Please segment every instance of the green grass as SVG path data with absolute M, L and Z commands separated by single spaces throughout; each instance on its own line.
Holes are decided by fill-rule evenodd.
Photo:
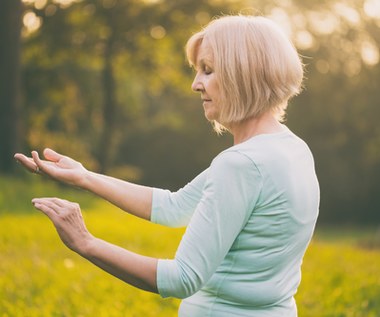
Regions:
M 377 229 L 373 228 L 346 228 L 319 228 L 306 254 L 302 270 L 303 274 L 301 284 L 296 298 L 298 303 L 300 316 L 311 317 L 317 316 L 326 317 L 380 317 L 380 250 Z
M 37 211 L 33 214 L 5 215 L 0 216 L 0 252 L 1 256 L 0 267 L 0 316 L 100 316 L 174 316 L 179 302 L 173 299 L 163 300 L 158 296 L 135 289 L 105 273 L 66 248 L 61 242 L 48 218 Z M 125 214 L 105 203 L 98 202 L 91 211 L 84 211 L 84 217 L 89 230 L 95 235 L 108 241 L 146 255 L 158 257 L 173 257 L 176 245 L 179 241 L 181 234 L 179 230 L 169 230 L 160 226 L 147 223 Z
M 183 231 L 166 228 L 148 223 L 126 214 L 106 203 L 98 200 L 90 195 L 53 186 L 50 182 L 47 187 L 40 180 L 23 182 L 7 181 L 8 185 L 17 190 L 24 189 L 24 193 L 16 194 L 1 187 L 0 218 L 0 317 L 12 316 L 52 316 L 101 317 L 124 316 L 167 317 L 176 316 L 179 301 L 175 299 L 162 299 L 158 296 L 135 289 L 110 276 L 67 249 L 61 242 L 48 218 L 34 209 L 30 204 L 30 199 L 36 194 L 44 196 L 45 190 L 51 195 L 78 201 L 83 204 L 84 217 L 89 230 L 96 236 L 136 252 L 155 257 L 168 258 L 173 256 Z M 371 317 L 380 316 L 380 240 L 376 228 L 331 228 L 319 228 L 305 256 L 303 267 L 303 279 L 296 298 L 300 317 Z M 25 206 L 21 199 L 28 199 Z
M 82 205 L 82 206 L 89 207 L 94 203 L 94 196 L 89 193 L 63 185 L 52 180 L 49 181 L 40 176 L 32 175 L 27 174 L 24 178 L 16 178 L 0 176 L 0 215 L 5 214 L 19 214 L 30 213 L 32 209 L 31 199 L 38 197 L 50 197 L 54 196 L 63 197 L 69 200 L 76 201 Z

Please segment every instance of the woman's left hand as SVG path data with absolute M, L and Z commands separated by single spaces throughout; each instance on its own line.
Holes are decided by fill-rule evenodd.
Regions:
M 57 198 L 36 198 L 32 200 L 34 207 L 38 209 L 48 216 L 53 223 L 61 239 L 66 246 L 77 253 L 81 253 L 85 250 L 89 243 L 94 237 L 90 234 L 85 225 L 82 215 L 80 207 L 78 204 L 65 200 Z

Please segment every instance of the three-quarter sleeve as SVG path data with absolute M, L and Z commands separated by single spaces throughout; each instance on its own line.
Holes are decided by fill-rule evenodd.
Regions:
M 237 236 L 244 227 L 258 199 L 262 186 L 262 178 L 259 171 L 253 161 L 243 154 L 232 150 L 223 152 L 215 158 L 208 170 L 201 193 L 201 197 L 192 216 L 189 224 L 178 248 L 174 260 L 159 260 L 157 271 L 157 283 L 159 292 L 162 297 L 170 297 L 185 298 L 195 293 L 207 282 L 226 256 Z
M 192 215 L 201 198 L 202 192 L 205 182 L 207 173 L 207 169 L 185 186 L 176 192 L 171 192 L 168 190 L 153 188 L 153 194 L 151 216 L 151 221 L 160 224 L 171 227 L 182 227 L 188 225 Z

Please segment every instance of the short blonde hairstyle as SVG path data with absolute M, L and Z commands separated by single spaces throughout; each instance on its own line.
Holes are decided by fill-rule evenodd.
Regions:
M 220 132 L 231 124 L 241 122 L 248 118 L 257 117 L 267 111 L 272 111 L 282 121 L 289 99 L 300 92 L 303 78 L 303 64 L 293 44 L 276 24 L 267 18 L 256 16 L 226 16 L 213 20 L 201 31 L 193 35 L 188 41 L 186 47 L 187 58 L 190 64 L 196 67 L 198 51 L 201 44 L 205 39 L 213 54 L 214 70 L 221 93 L 220 116 L 214 126 L 216 131 Z

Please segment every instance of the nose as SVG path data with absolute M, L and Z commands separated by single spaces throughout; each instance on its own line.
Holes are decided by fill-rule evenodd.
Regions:
M 196 75 L 191 86 L 192 90 L 195 92 L 202 92 L 204 89 L 203 85 L 198 74 L 196 74 Z

